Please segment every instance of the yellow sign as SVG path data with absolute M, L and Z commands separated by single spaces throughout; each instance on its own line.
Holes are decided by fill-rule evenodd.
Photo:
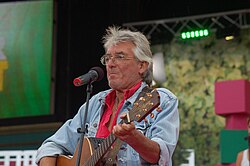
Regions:
M 8 63 L 7 60 L 0 60 L 0 93 L 3 89 L 3 85 L 4 77 L 4 69 L 5 71 L 8 67 Z

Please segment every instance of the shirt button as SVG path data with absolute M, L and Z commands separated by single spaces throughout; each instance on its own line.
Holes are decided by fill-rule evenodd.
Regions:
M 94 123 L 93 126 L 95 129 L 97 127 L 97 123 Z

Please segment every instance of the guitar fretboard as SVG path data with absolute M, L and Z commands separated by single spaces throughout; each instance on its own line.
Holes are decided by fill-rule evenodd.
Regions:
M 111 146 L 115 141 L 117 138 L 111 133 L 99 146 L 94 152 L 90 159 L 83 165 L 87 166 L 95 166 L 104 155 Z

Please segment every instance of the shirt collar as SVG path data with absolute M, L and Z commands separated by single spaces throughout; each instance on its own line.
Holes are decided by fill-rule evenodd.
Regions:
M 126 100 L 132 96 L 140 87 L 142 83 L 142 81 L 139 81 L 136 85 L 129 89 L 124 92 L 124 99 L 122 100 Z M 115 90 L 112 90 L 107 94 L 106 99 L 106 104 L 109 106 L 113 105 L 112 104 L 112 100 L 113 102 L 116 96 Z

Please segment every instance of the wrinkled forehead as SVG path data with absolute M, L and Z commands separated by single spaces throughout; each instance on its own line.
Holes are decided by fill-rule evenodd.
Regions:
M 127 40 L 122 39 L 118 40 L 114 40 L 108 41 L 109 42 L 105 43 L 104 47 L 106 51 L 107 50 L 112 47 L 125 43 L 130 43 L 134 45 L 135 46 L 134 42 L 130 40 Z
M 134 43 L 127 41 L 123 42 L 119 42 L 114 44 L 107 48 L 106 53 L 106 54 L 109 53 L 118 53 L 122 52 L 126 53 L 133 52 L 135 47 Z

